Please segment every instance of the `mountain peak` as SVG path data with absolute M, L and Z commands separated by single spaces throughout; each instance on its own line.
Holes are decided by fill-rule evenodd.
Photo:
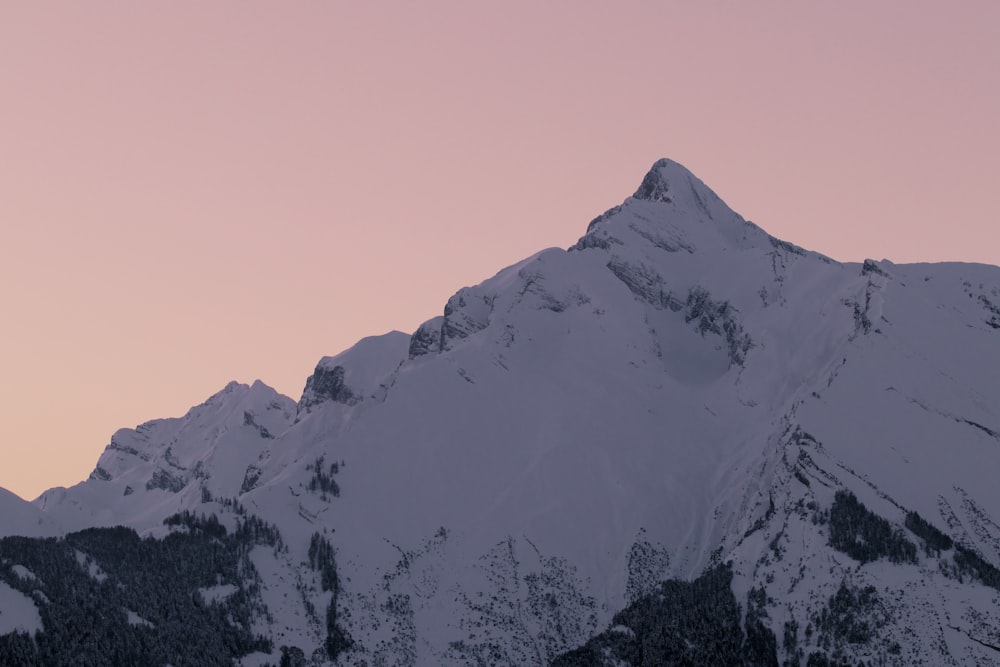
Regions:
M 709 206 L 720 198 L 711 189 L 688 169 L 679 163 L 667 158 L 662 158 L 656 161 L 644 177 L 639 187 L 633 195 L 634 199 L 672 204 L 684 207 L 692 206 L 709 214 Z
M 679 183 L 683 183 L 694 174 L 678 163 L 667 158 L 662 158 L 656 161 L 644 177 L 633 197 L 642 200 L 670 203 L 674 200 L 671 195 L 673 189 Z
M 668 158 L 661 158 L 655 162 L 643 178 L 637 190 L 621 204 L 610 209 L 590 222 L 586 235 L 571 248 L 578 250 L 593 247 L 610 248 L 614 245 L 629 244 L 628 236 L 640 236 L 647 243 L 672 252 L 681 248 L 691 254 L 696 250 L 756 247 L 761 244 L 770 245 L 780 242 L 770 237 L 756 225 L 749 223 L 733 210 L 707 185 L 684 166 Z

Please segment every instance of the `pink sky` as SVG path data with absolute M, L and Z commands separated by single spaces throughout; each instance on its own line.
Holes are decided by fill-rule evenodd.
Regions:
M 735 209 L 781 238 L 850 262 L 885 257 L 898 261 L 960 260 L 1000 264 L 1000 181 L 1000 3 L 993 2 L 419 2 L 187 2 L 4 3 L 0 16 L 0 485 L 25 497 L 86 478 L 114 430 L 157 417 L 179 416 L 233 379 L 265 382 L 297 398 L 315 362 L 370 334 L 412 329 L 440 312 L 449 295 L 544 247 L 572 245 L 592 218 L 632 193 L 655 158 L 668 156 L 687 165 Z

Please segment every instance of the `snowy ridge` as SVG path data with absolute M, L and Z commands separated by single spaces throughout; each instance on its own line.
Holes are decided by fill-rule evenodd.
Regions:
M 7 490 L 0 488 L 0 537 L 11 535 L 18 535 L 32 537 L 43 537 L 55 535 L 64 532 L 58 524 L 47 514 Z
M 257 380 L 250 386 L 233 382 L 182 417 L 149 421 L 132 429 L 121 429 L 114 434 L 88 480 L 69 489 L 56 488 L 46 491 L 34 502 L 38 507 L 72 527 L 125 524 L 144 528 L 156 525 L 167 515 L 196 505 L 211 497 L 234 497 L 252 487 L 258 474 L 272 454 L 278 438 L 294 421 L 295 403 Z
M 307 379 L 306 386 L 299 402 L 299 411 L 306 410 L 325 401 L 329 401 L 349 405 L 365 400 L 378 400 L 384 397 L 388 389 L 383 383 L 406 359 L 410 343 L 410 336 L 401 332 L 394 331 L 384 335 L 364 338 L 347 351 L 332 357 L 324 357 L 317 365 L 312 376 Z
M 90 479 L 70 489 L 50 490 L 34 503 L 68 528 L 125 523 L 160 534 L 162 518 L 186 508 L 218 516 L 232 526 L 236 506 L 278 527 L 287 548 L 252 551 L 269 617 L 257 618 L 258 631 L 320 657 L 329 629 L 317 611 L 329 608 L 352 643 L 336 657 L 341 665 L 546 664 L 607 629 L 615 613 L 672 577 L 692 580 L 714 564 L 732 562 L 735 599 L 777 637 L 776 659 L 802 665 L 813 652 L 838 659 L 902 664 L 985 664 L 994 659 L 1000 623 L 989 567 L 1000 567 L 1000 497 L 994 491 L 1000 456 L 1000 268 L 965 264 L 897 265 L 887 260 L 842 264 L 773 237 L 732 211 L 704 184 L 675 161 L 656 162 L 634 195 L 596 219 L 570 250 L 546 249 L 455 295 L 411 336 L 395 332 L 363 340 L 346 352 L 320 360 L 297 405 L 262 385 L 231 385 L 181 419 L 160 420 L 116 433 Z M 913 547 L 913 558 L 856 558 L 836 533 L 844 513 L 859 512 L 851 497 Z M 321 584 L 307 552 L 319 536 L 333 546 L 340 583 L 333 591 Z M 928 550 L 914 528 L 913 511 L 955 542 L 949 549 Z M 868 638 L 854 626 L 879 629 Z

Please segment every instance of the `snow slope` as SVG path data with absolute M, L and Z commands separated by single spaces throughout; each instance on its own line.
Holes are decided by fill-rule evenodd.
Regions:
M 5 489 L 0 488 L 0 537 L 11 535 L 19 535 L 31 537 L 42 537 L 56 535 L 63 532 L 55 521 L 51 517 L 33 505 Z
M 790 631 L 800 647 L 848 657 L 897 664 L 967 664 L 996 658 L 988 645 L 1000 630 L 995 590 L 949 573 L 948 556 L 921 556 L 917 563 L 859 562 L 831 547 L 826 514 L 837 490 L 847 490 L 901 530 L 907 511 L 915 511 L 994 565 L 1000 564 L 1000 499 L 993 480 L 1000 464 L 1000 268 L 975 265 L 842 264 L 773 237 L 729 209 L 706 185 L 677 163 L 661 159 L 647 174 L 634 196 L 597 218 L 573 248 L 545 250 L 456 295 L 411 337 L 394 331 L 319 362 L 298 404 L 261 385 L 231 385 L 181 419 L 156 421 L 116 433 L 89 481 L 44 493 L 35 504 L 68 528 L 123 523 L 154 531 L 164 517 L 183 508 L 226 515 L 237 504 L 279 527 L 289 551 L 254 554 L 271 620 L 261 619 L 261 630 L 312 653 L 326 633 L 315 612 L 332 602 L 304 563 L 311 534 L 323 535 L 335 546 L 342 587 L 333 606 L 355 646 L 337 664 L 544 664 L 606 628 L 614 613 L 668 577 L 692 578 L 720 559 L 734 562 L 734 590 L 742 604 L 755 586 L 767 590 L 767 622 L 779 638 Z M 805 632 L 843 585 L 879 588 L 881 635 L 865 644 Z
M 36 605 L 32 600 L 3 582 L 0 582 L 0 636 L 15 632 L 21 632 L 33 634 L 42 629 L 42 622 Z

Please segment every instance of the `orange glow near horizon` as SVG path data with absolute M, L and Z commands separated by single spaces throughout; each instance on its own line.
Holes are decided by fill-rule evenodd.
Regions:
M 414 328 L 439 313 L 450 295 L 547 246 L 572 246 L 591 219 L 631 194 L 655 158 L 670 157 L 688 166 L 736 210 L 777 236 L 841 260 L 1000 262 L 1000 190 L 995 157 L 1000 154 L 1000 3 L 968 2 L 729 3 L 453 2 L 407 3 L 11 3 L 0 9 L 0 449 L 0 485 L 28 499 L 50 486 L 74 484 L 88 475 L 114 430 L 159 417 L 178 416 L 233 380 L 261 380 L 296 398 L 316 362 L 367 335 Z

